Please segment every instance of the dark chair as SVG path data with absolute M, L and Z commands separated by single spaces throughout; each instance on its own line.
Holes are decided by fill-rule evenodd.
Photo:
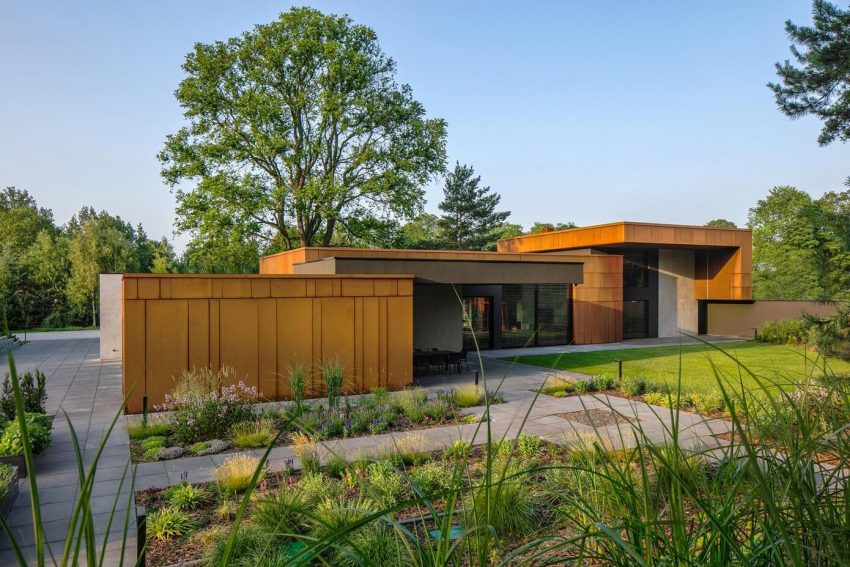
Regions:
M 468 353 L 468 349 L 462 349 L 460 352 L 452 353 L 447 356 L 447 367 L 455 369 L 456 373 L 461 373 L 463 370 L 464 365 L 467 371 L 470 369 L 467 357 Z

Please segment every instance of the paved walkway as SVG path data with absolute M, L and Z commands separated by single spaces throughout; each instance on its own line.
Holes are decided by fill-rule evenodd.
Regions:
M 60 555 L 79 485 L 71 438 L 63 412 L 67 412 L 83 448 L 85 462 L 90 463 L 105 430 L 121 403 L 120 363 L 99 361 L 97 338 L 86 337 L 33 341 L 14 352 L 19 369 L 38 367 L 48 376 L 48 413 L 56 415 L 52 446 L 35 460 L 47 541 L 55 555 Z M 491 406 L 490 433 L 495 439 L 513 439 L 521 432 L 528 432 L 557 443 L 568 443 L 580 434 L 598 435 L 613 448 L 635 445 L 635 436 L 629 423 L 596 428 L 560 414 L 595 409 L 611 409 L 625 416 L 653 441 L 661 441 L 669 434 L 670 410 L 616 397 L 588 395 L 561 399 L 533 393 L 552 371 L 484 356 L 481 383 L 503 394 L 507 403 Z M 103 565 L 118 565 L 124 514 L 128 504 L 129 486 L 120 480 L 129 458 L 129 443 L 122 417 L 105 448 L 97 473 L 93 501 L 95 530 L 100 543 L 104 539 L 110 511 L 115 504 L 117 513 L 107 541 L 108 553 Z M 412 434 L 420 437 L 423 450 L 437 450 L 461 438 L 478 444 L 486 441 L 487 427 L 482 424 L 464 424 L 405 433 L 388 434 L 327 442 L 323 455 L 324 459 L 334 452 L 350 459 L 377 454 L 391 448 L 399 438 Z M 167 487 L 185 480 L 199 482 L 211 480 L 213 468 L 233 453 L 141 464 L 136 469 L 136 488 Z M 681 412 L 680 439 L 696 447 L 709 449 L 722 443 L 712 436 L 729 430 L 729 422 Z M 27 558 L 34 558 L 30 496 L 27 484 L 23 482 L 21 492 L 8 519 Z M 472 371 L 459 375 L 423 378 L 416 382 L 434 391 L 473 381 Z M 301 466 L 290 447 L 274 447 L 269 463 L 272 470 Z M 0 565 L 14 565 L 14 557 L 5 538 L 0 538 Z M 136 548 L 135 531 L 131 531 L 124 556 L 132 565 Z M 485 408 L 473 408 L 467 412 L 481 415 Z M 0 373 L 7 371 L 5 360 L 0 363 Z
M 18 371 L 39 367 L 46 375 L 48 392 L 47 413 L 55 416 L 52 446 L 36 458 L 36 472 L 45 534 L 50 550 L 57 559 L 61 556 L 79 485 L 70 429 L 64 413 L 73 425 L 87 464 L 93 459 L 104 432 L 121 404 L 120 363 L 102 363 L 98 358 L 98 338 L 59 339 L 33 341 L 16 350 L 14 355 Z M 119 564 L 121 534 L 130 487 L 120 481 L 129 457 L 127 436 L 121 420 L 110 438 L 100 460 L 93 491 L 92 508 L 95 532 L 100 544 L 105 536 L 110 513 L 117 495 L 116 515 L 110 533 L 103 565 L 114 566 Z M 21 491 L 7 520 L 26 558 L 33 561 L 35 553 L 30 494 L 28 482 L 22 481 Z M 6 537 L 0 534 L 0 565 L 15 565 L 16 561 Z M 135 520 L 133 517 L 125 558 L 131 565 L 135 563 Z M 9 370 L 4 356 L 0 366 L 0 376 Z M 52 563 L 49 551 L 46 555 L 48 564 Z

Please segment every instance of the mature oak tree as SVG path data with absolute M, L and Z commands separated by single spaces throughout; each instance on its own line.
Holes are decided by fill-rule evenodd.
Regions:
M 421 211 L 424 184 L 444 169 L 446 124 L 442 119 L 427 119 L 424 107 L 413 98 L 410 86 L 395 83 L 396 63 L 382 52 L 374 31 L 343 16 L 327 15 L 310 8 L 295 8 L 271 22 L 223 42 L 198 43 L 182 64 L 186 75 L 175 93 L 189 124 L 168 138 L 160 155 L 163 178 L 177 189 L 179 230 L 242 242 L 256 237 L 272 248 L 333 244 L 335 232 L 357 231 L 367 219 L 409 218 Z

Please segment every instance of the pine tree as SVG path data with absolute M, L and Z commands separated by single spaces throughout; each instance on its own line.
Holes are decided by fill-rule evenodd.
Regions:
M 474 167 L 457 163 L 454 170 L 447 175 L 444 187 L 444 199 L 438 206 L 444 213 L 439 220 L 440 239 L 446 248 L 461 250 L 493 250 L 501 233 L 502 224 L 510 215 L 509 211 L 498 212 L 496 210 L 501 198 L 499 194 L 491 191 L 489 186 L 480 187 L 480 176 L 474 176 Z

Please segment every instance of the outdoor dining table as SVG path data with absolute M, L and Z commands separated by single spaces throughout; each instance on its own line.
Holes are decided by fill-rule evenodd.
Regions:
M 445 350 L 430 350 L 428 351 L 414 351 L 414 362 L 424 360 L 431 364 L 442 360 L 443 368 L 444 370 L 448 370 L 448 356 L 458 354 L 457 352 Z

